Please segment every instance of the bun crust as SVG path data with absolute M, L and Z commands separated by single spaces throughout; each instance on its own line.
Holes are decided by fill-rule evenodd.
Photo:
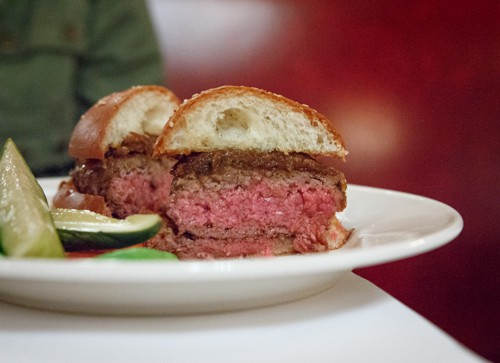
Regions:
M 69 155 L 80 160 L 91 159 L 104 159 L 106 153 L 111 147 L 119 146 L 125 137 L 131 132 L 142 134 L 158 135 L 173 112 L 180 104 L 180 99 L 168 89 L 160 86 L 151 85 L 147 86 L 136 86 L 120 92 L 113 93 L 102 98 L 89 109 L 80 119 L 74 129 L 69 144 Z
M 187 154 L 194 152 L 206 152 L 233 148 L 241 150 L 293 152 L 302 152 L 307 154 L 332 156 L 344 159 L 347 154 L 342 138 L 326 117 L 310 107 L 273 93 L 256 88 L 241 86 L 223 86 L 202 92 L 183 102 L 164 127 L 155 144 L 154 156 L 166 155 Z

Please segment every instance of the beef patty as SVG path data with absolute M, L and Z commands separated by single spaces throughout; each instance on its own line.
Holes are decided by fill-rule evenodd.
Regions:
M 172 234 L 149 242 L 149 246 L 174 252 L 181 258 L 205 258 L 238 257 L 261 255 L 279 255 L 329 250 L 326 233 L 331 226 L 343 229 L 335 218 L 335 213 L 344 209 L 346 204 L 345 193 L 346 186 L 344 175 L 331 167 L 327 167 L 306 154 L 292 153 L 286 155 L 280 152 L 264 153 L 244 151 L 229 150 L 206 153 L 195 153 L 182 157 L 172 169 L 173 179 L 166 208 Z

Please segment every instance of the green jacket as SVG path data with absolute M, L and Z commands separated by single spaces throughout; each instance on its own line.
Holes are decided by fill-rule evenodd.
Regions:
M 134 0 L 0 0 L 0 141 L 2 145 L 7 137 L 13 138 L 36 176 L 65 174 L 73 162 L 67 154 L 67 146 L 71 132 L 80 115 L 101 97 L 109 93 L 141 84 L 164 84 L 162 61 L 145 3 Z

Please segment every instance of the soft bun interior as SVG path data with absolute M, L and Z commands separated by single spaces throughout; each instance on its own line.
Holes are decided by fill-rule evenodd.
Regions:
M 295 152 L 330 155 L 343 158 L 346 152 L 339 134 L 333 128 L 325 117 L 309 107 L 272 93 L 249 87 L 225 86 L 203 92 L 184 102 L 174 114 L 164 128 L 156 143 L 155 154 L 169 154 L 212 151 L 235 148 L 245 150 Z
M 108 126 L 107 131 L 103 140 L 104 144 L 110 146 L 118 146 L 132 132 L 139 134 L 159 135 L 161 132 L 169 116 L 173 113 L 175 105 L 170 102 L 161 95 L 148 92 L 140 93 L 130 99 L 120 107 L 117 113 Z

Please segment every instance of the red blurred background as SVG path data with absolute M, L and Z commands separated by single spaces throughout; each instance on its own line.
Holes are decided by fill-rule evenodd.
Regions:
M 310 105 L 331 119 L 343 135 L 350 153 L 347 162 L 336 166 L 345 172 L 349 182 L 410 192 L 430 197 L 451 205 L 461 213 L 465 222 L 464 231 L 454 242 L 433 252 L 401 261 L 357 270 L 357 274 L 371 281 L 443 329 L 462 343 L 490 360 L 500 361 L 500 254 L 497 245 L 500 235 L 500 37 L 500 1 L 471 2 L 442 0 L 413 2 L 352 0 L 348 1 L 230 1 L 204 0 L 178 1 L 150 0 L 150 7 L 165 59 L 168 86 L 181 97 L 186 98 L 205 89 L 225 84 L 249 85 L 266 89 Z

